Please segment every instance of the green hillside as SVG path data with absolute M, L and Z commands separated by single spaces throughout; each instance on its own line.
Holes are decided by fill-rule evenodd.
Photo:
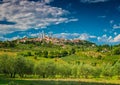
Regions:
M 103 79 L 118 80 L 119 82 L 120 76 L 120 45 L 112 45 L 114 46 L 106 45 L 97 45 L 91 42 L 87 41 L 81 41 L 77 42 L 67 41 L 56 43 L 58 44 L 51 42 L 47 42 L 44 40 L 40 42 L 35 42 L 31 41 L 21 42 L 18 43 L 18 40 L 13 40 L 15 41 L 10 41 L 0 42 L 0 77 L 1 79 L 16 78 L 20 78 L 39 79 L 43 78 L 52 79 L 99 79 Z

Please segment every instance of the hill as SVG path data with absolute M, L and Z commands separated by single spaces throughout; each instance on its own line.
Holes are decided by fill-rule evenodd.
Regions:
M 76 40 L 70 40 L 53 38 L 49 37 L 39 38 L 26 38 L 26 37 L 22 39 L 16 39 L 18 40 L 0 42 L 0 73 L 2 77 L 0 77 L 1 78 L 7 77 L 8 78 L 35 78 L 83 78 L 88 79 L 88 78 L 92 79 L 96 78 L 113 79 L 119 80 L 120 76 L 120 45 L 116 45 L 112 46 L 108 45 L 97 45 L 94 43 L 87 41 L 75 39 Z

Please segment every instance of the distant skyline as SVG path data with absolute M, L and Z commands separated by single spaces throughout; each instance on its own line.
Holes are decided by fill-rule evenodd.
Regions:
M 40 32 L 44 31 L 47 33 L 53 33 L 53 37 L 63 38 L 70 39 L 78 39 L 91 41 L 98 44 L 119 44 L 120 42 L 120 0 L 0 0 L 0 40 L 13 40 L 18 38 L 29 37 L 37 37 Z

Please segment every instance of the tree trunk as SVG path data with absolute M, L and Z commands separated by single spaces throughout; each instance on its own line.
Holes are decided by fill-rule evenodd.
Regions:
M 43 78 L 45 78 L 45 73 L 43 73 Z
M 13 74 L 11 72 L 10 77 L 13 78 Z
M 15 72 L 13 75 L 13 78 L 15 78 L 16 74 Z

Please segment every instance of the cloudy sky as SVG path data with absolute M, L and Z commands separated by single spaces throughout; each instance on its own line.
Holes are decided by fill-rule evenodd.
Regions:
M 75 39 L 88 40 L 94 42 L 98 44 L 116 44 L 120 43 L 120 0 L 0 0 L 0 40 L 11 40 L 19 38 L 22 38 L 26 36 L 29 37 L 37 37 L 43 31 L 46 33 L 52 33 L 53 37 L 64 38 L 71 39 Z

